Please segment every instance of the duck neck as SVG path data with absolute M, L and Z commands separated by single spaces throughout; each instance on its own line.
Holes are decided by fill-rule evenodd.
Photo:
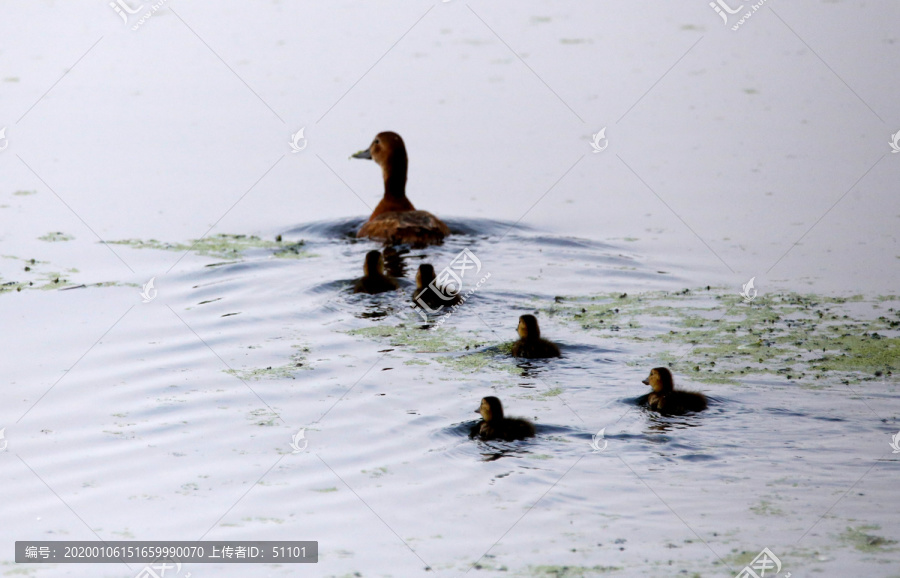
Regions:
M 402 161 L 396 161 L 390 165 L 383 166 L 383 173 L 385 188 L 385 197 L 390 197 L 396 199 L 405 199 L 405 186 L 407 178 L 407 162 L 404 158 Z

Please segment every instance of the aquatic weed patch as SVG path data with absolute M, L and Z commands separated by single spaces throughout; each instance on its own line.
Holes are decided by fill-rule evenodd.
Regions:
M 849 527 L 839 536 L 843 541 L 851 545 L 858 550 L 865 552 L 880 552 L 893 551 L 898 548 L 889 547 L 897 544 L 897 541 L 866 533 L 867 532 L 880 529 L 880 526 L 868 525 L 863 525 L 856 528 Z
M 303 369 L 311 369 L 306 360 L 306 355 L 309 351 L 309 348 L 301 345 L 294 345 L 293 348 L 300 351 L 290 356 L 289 360 L 286 364 L 278 366 L 270 366 L 258 368 L 252 368 L 232 369 L 222 370 L 227 374 L 235 376 L 244 381 L 256 381 L 264 379 L 295 379 L 294 374 Z
M 487 368 L 516 373 L 521 373 L 521 369 L 515 366 L 512 361 L 505 363 L 496 356 L 510 353 L 511 344 L 504 344 L 484 350 L 485 341 L 465 337 L 446 328 L 429 329 L 420 325 L 398 324 L 400 325 L 380 325 L 349 330 L 346 334 L 388 342 L 392 346 L 409 348 L 415 353 L 446 353 L 455 355 L 442 355 L 430 358 L 448 367 L 464 373 L 472 373 Z M 417 358 L 407 364 L 427 365 L 429 358 Z
M 754 374 L 771 374 L 789 380 L 803 379 L 804 386 L 816 387 L 816 381 L 837 379 L 846 384 L 892 377 L 900 368 L 900 311 L 887 305 L 898 298 L 890 295 L 867 299 L 861 296 L 845 297 L 774 293 L 745 304 L 740 296 L 710 287 L 704 289 L 634 294 L 606 294 L 583 297 L 557 297 L 554 304 L 543 310 L 591 334 L 652 345 L 654 352 L 646 354 L 693 380 L 735 384 L 739 377 Z
M 22 259 L 14 256 L 4 255 L 2 258 L 21 261 L 22 265 L 19 280 L 4 281 L 0 276 L 0 294 L 15 292 L 31 289 L 46 290 L 53 290 L 72 286 L 71 282 L 60 272 L 42 270 L 44 265 L 48 265 L 48 262 L 34 259 Z M 77 269 L 70 269 L 69 272 L 77 272 Z
M 315 256 L 304 250 L 304 241 L 289 243 L 284 242 L 279 239 L 273 240 L 266 240 L 254 235 L 230 234 L 218 234 L 184 243 L 175 243 L 163 242 L 153 239 L 146 240 L 132 239 L 109 241 L 110 244 L 124 245 L 137 249 L 150 249 L 180 252 L 192 251 L 199 255 L 208 256 L 224 259 L 241 259 L 244 252 L 253 249 L 273 250 L 273 256 L 279 258 L 305 258 Z
M 398 324 L 400 325 L 378 325 L 350 330 L 345 333 L 349 335 L 388 341 L 390 345 L 397 346 L 411 347 L 421 353 L 441 353 L 457 351 L 479 346 L 478 342 L 468 341 L 445 329 L 429 330 L 416 325 Z
M 63 242 L 73 240 L 74 236 L 61 232 L 50 232 L 46 234 L 39 237 L 37 239 L 47 242 Z
M 591 567 L 558 565 L 546 565 L 542 566 L 529 566 L 527 575 L 532 577 L 551 578 L 586 578 L 620 571 L 624 568 L 612 566 L 595 566 Z

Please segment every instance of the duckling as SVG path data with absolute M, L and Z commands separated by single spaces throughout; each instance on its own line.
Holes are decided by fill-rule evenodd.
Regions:
M 444 306 L 451 306 L 459 303 L 460 299 L 459 293 L 452 296 L 443 295 L 443 297 L 437 293 L 434 289 L 430 289 L 429 285 L 434 281 L 436 277 L 434 269 L 431 264 L 421 264 L 416 275 L 416 288 L 413 293 L 412 300 L 414 304 L 419 305 L 419 301 L 423 302 L 431 310 L 437 310 Z
M 384 273 L 384 260 L 381 252 L 375 250 L 367 252 L 364 267 L 364 276 L 356 281 L 354 285 L 354 293 L 362 293 L 375 294 L 395 290 L 399 287 L 397 281 Z
M 705 396 L 699 393 L 674 389 L 672 375 L 669 369 L 664 367 L 658 367 L 652 369 L 648 377 L 642 383 L 651 387 L 653 392 L 639 398 L 638 403 L 664 414 L 679 415 L 689 412 L 698 412 L 707 408 L 707 400 Z
M 356 153 L 351 157 L 374 160 L 382 169 L 385 188 L 384 196 L 374 210 L 369 219 L 357 232 L 357 238 L 366 237 L 382 241 L 387 245 L 402 244 L 406 243 L 418 247 L 441 243 L 450 232 L 446 224 L 429 212 L 417 210 L 406 197 L 405 188 L 407 177 L 408 159 L 404 143 L 401 137 L 393 132 L 380 132 L 374 139 L 369 148 Z
M 535 426 L 529 421 L 518 418 L 506 418 L 500 401 L 497 397 L 491 396 L 482 399 L 480 406 L 475 412 L 481 414 L 483 420 L 472 427 L 470 437 L 478 436 L 484 441 L 497 439 L 508 441 L 518 440 L 535 436 Z
M 558 346 L 551 342 L 540 337 L 540 331 L 537 320 L 533 315 L 528 314 L 520 316 L 517 331 L 520 339 L 513 344 L 512 349 L 512 355 L 516 357 L 520 357 L 532 359 L 537 358 L 559 357 L 561 354 Z

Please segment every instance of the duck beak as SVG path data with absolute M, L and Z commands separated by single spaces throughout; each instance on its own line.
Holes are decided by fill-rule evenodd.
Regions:
M 649 385 L 649 377 L 648 379 L 645 379 L 641 382 L 645 385 Z
M 372 158 L 371 153 L 369 149 L 364 149 L 352 155 L 352 158 L 367 159 L 371 160 Z
M 480 409 L 477 409 L 473 412 L 476 413 L 480 413 Z

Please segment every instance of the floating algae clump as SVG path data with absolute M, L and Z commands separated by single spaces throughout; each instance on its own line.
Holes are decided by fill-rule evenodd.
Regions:
M 585 578 L 620 571 L 622 568 L 610 566 L 595 566 L 591 567 L 573 566 L 530 566 L 528 575 L 533 577 L 548 578 Z
M 848 527 L 846 531 L 841 534 L 841 538 L 846 542 L 850 543 L 858 550 L 866 552 L 880 552 L 897 550 L 896 549 L 887 547 L 897 543 L 897 541 L 865 533 L 865 531 L 879 530 L 880 526 L 864 525 L 857 528 Z
M 219 234 L 184 243 L 171 243 L 158 241 L 154 239 L 146 240 L 130 239 L 108 242 L 112 244 L 124 245 L 138 249 L 153 249 L 179 252 L 192 251 L 200 255 L 226 259 L 240 259 L 244 251 L 251 249 L 260 249 L 275 250 L 274 256 L 281 258 L 303 258 L 314 256 L 303 249 L 304 241 L 292 243 L 265 240 L 256 236 L 236 234 Z
M 287 364 L 279 366 L 268 366 L 264 368 L 240 369 L 228 369 L 223 371 L 240 379 L 246 381 L 257 381 L 263 379 L 285 379 L 289 378 L 294 379 L 294 374 L 302 369 L 310 369 L 309 365 L 306 361 L 306 355 L 309 351 L 309 348 L 294 344 L 293 348 L 301 350 L 291 356 Z
M 387 339 L 392 346 L 410 346 L 415 347 L 417 351 L 432 353 L 457 351 L 479 346 L 476 342 L 464 340 L 446 329 L 426 330 L 419 327 L 402 324 L 394 326 L 386 325 L 381 325 L 355 329 L 346 332 L 350 335 L 379 339 Z
M 61 242 L 68 241 L 74 239 L 74 237 L 65 233 L 61 232 L 51 232 L 37 238 L 40 240 L 48 242 Z
M 753 374 L 770 374 L 790 380 L 801 379 L 805 387 L 816 387 L 815 381 L 830 376 L 849 384 L 888 377 L 900 370 L 900 313 L 892 308 L 877 318 L 872 314 L 886 301 L 894 301 L 897 297 L 883 296 L 868 301 L 859 295 L 845 298 L 789 293 L 770 294 L 747 303 L 739 296 L 719 288 L 675 292 L 651 292 L 640 294 L 610 294 L 581 297 L 559 297 L 545 311 L 585 330 L 606 337 L 653 345 L 654 349 L 648 356 L 668 365 L 687 378 L 707 382 L 736 383 L 741 376 Z
M 393 346 L 411 347 L 416 353 L 453 353 L 457 355 L 443 355 L 431 358 L 440 363 L 457 371 L 471 373 L 488 368 L 520 374 L 521 370 L 510 362 L 497 359 L 497 355 L 509 352 L 511 344 L 478 350 L 486 344 L 474 339 L 467 339 L 445 328 L 429 330 L 416 325 L 399 324 L 399 325 L 381 325 L 349 330 L 346 334 L 379 340 L 386 340 Z

